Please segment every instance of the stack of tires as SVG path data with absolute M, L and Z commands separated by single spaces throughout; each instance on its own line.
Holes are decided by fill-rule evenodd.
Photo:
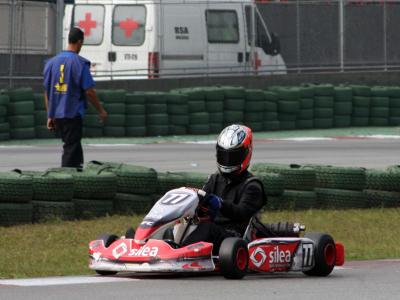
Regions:
M 87 169 L 97 171 L 95 172 L 104 171 L 111 172 L 117 176 L 117 192 L 113 201 L 114 203 L 114 212 L 120 214 L 140 214 L 148 212 L 154 201 L 158 186 L 157 177 L 157 172 L 153 169 L 140 166 L 108 162 L 102 162 L 92 161 L 87 165 Z
M 111 91 L 105 91 L 102 96 L 102 101 L 105 109 L 108 113 L 108 117 L 103 129 L 104 136 L 109 137 L 125 137 L 126 109 L 126 94 L 125 90 L 113 90 Z
M 275 92 L 269 91 L 265 91 L 264 94 L 264 109 L 263 126 L 263 130 L 270 131 L 278 130 L 280 129 L 280 125 L 278 117 L 278 97 Z
M 174 135 L 184 135 L 187 133 L 187 129 L 189 125 L 189 116 L 188 112 L 189 112 L 188 104 L 187 95 L 181 93 L 175 92 L 171 92 L 166 95 L 168 111 L 169 119 L 169 134 Z
M 273 173 L 278 174 L 282 177 L 284 192 L 280 197 L 270 199 L 271 201 L 269 205 L 271 208 L 280 209 L 286 208 L 299 209 L 304 209 L 315 208 L 317 205 L 317 198 L 314 190 L 315 186 L 316 174 L 314 168 L 292 164 L 292 165 L 266 163 L 257 163 L 253 165 L 252 170 L 260 177 L 264 173 Z
M 0 172 L 0 226 L 7 226 L 19 224 L 30 223 L 32 222 L 32 204 L 31 202 L 33 193 L 32 190 L 32 179 L 30 176 L 26 176 L 18 172 L 11 171 L 13 172 Z
M 366 188 L 364 191 L 369 207 L 396 207 L 400 206 L 400 169 L 397 165 L 393 167 L 390 167 L 386 170 L 367 170 L 366 175 L 367 180 L 366 184 Z
M 263 120 L 264 118 L 264 110 L 265 98 L 263 90 L 247 89 L 246 92 L 246 98 L 244 114 L 244 124 L 249 127 L 255 132 L 263 130 L 264 126 Z
M 10 139 L 10 127 L 8 121 L 8 111 L 9 99 L 8 95 L 0 93 L 0 141 L 4 141 Z
M 352 126 L 369 126 L 370 106 L 371 98 L 370 100 L 371 91 L 370 87 L 366 86 L 358 85 L 352 85 L 353 95 L 353 103 L 352 122 Z
M 227 86 L 222 88 L 224 92 L 224 127 L 233 124 L 243 124 L 244 120 L 244 116 L 245 100 L 246 96 L 245 89 L 241 87 L 233 87 Z
M 210 121 L 209 114 L 206 110 L 206 106 L 205 93 L 202 88 L 192 88 L 188 89 L 185 89 L 184 92 L 187 96 L 188 100 L 189 120 L 188 133 L 196 135 L 209 134 L 210 130 L 210 124 L 209 126 Z
M 314 126 L 314 88 L 311 86 L 306 85 L 299 88 L 300 92 L 300 106 L 299 111 L 297 116 L 296 125 L 297 129 L 312 129 Z
M 168 112 L 167 101 L 165 93 L 161 92 L 146 92 L 145 95 L 146 115 L 146 119 L 147 135 L 152 136 L 164 136 L 169 134 L 169 119 Z
M 259 172 L 253 174 L 259 179 L 260 179 L 263 184 L 265 194 L 267 198 L 267 209 L 277 209 L 284 208 L 285 206 L 281 196 L 283 195 L 284 191 L 284 179 L 282 175 L 274 173 L 264 172 L 259 171 Z
M 126 96 L 126 133 L 125 131 L 127 137 L 144 137 L 146 134 L 146 111 L 145 98 L 144 94 L 138 93 L 128 93 Z
M 315 95 L 314 100 L 314 128 L 322 129 L 333 128 L 334 107 L 335 93 L 333 85 L 329 84 L 322 84 L 320 85 L 315 85 L 314 88 Z
M 377 86 L 378 87 L 371 87 L 370 116 L 369 124 L 372 126 L 388 126 L 389 122 L 389 101 L 388 92 L 386 88 Z
M 113 200 L 115 197 L 117 189 L 117 176 L 111 172 L 103 169 L 99 170 L 84 170 L 72 168 L 53 168 L 46 171 L 53 173 L 56 172 L 63 174 L 68 174 L 73 177 L 74 189 L 72 202 L 73 202 L 75 210 L 75 216 L 78 218 L 84 218 L 101 217 L 113 213 Z
M 280 87 L 272 89 L 277 93 L 279 98 L 278 105 L 278 117 L 280 124 L 280 129 L 287 130 L 292 130 L 296 129 L 297 116 L 299 112 L 300 108 L 300 92 L 298 88 L 292 87 Z
M 353 105 L 352 101 L 353 97 L 352 90 L 350 87 L 344 86 L 338 86 L 334 88 L 335 94 L 334 115 L 333 124 L 335 128 L 339 128 L 350 127 L 352 123 L 352 111 Z
M 316 190 L 319 205 L 324 208 L 363 208 L 367 207 L 367 202 L 365 198 L 365 194 L 362 192 L 366 185 L 366 173 L 365 169 L 361 168 L 331 167 L 332 166 L 321 166 L 315 167 L 316 173 Z
M 104 125 L 100 120 L 98 112 L 94 106 L 88 101 L 86 110 L 85 115 L 83 119 L 83 136 L 86 137 L 102 137 L 103 135 L 103 129 Z M 104 101 L 105 99 L 107 102 L 107 97 L 109 93 L 108 91 L 98 90 L 97 93 L 99 99 L 103 106 L 104 105 Z
M 217 87 L 210 87 L 205 89 L 206 106 L 206 110 L 209 114 L 210 126 L 210 133 L 217 133 L 221 132 L 224 127 L 224 93 L 222 89 Z
M 33 212 L 33 222 L 41 222 L 53 219 L 72 220 L 75 218 L 75 212 L 72 200 L 74 192 L 74 183 L 72 175 L 53 172 L 23 171 L 21 174 L 32 177 L 33 202 L 32 200 Z
M 389 111 L 390 109 L 389 118 L 389 125 L 392 126 L 400 126 L 400 87 L 388 87 L 389 102 Z
M 35 138 L 35 119 L 34 96 L 33 92 L 31 88 L 18 88 L 20 89 L 11 90 L 9 91 L 10 101 L 8 108 L 8 119 L 10 126 L 10 137 L 13 139 L 31 139 Z
M 44 94 L 40 93 L 35 93 L 34 96 L 34 102 L 35 114 L 34 112 L 35 120 L 35 134 L 37 138 L 44 138 L 42 139 L 50 138 L 54 138 L 56 137 L 55 132 L 51 131 L 47 128 L 47 113 L 44 100 Z

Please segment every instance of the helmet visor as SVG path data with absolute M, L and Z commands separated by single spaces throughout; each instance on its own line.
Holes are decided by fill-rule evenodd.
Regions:
M 247 148 L 242 147 L 235 149 L 229 149 L 229 150 L 222 148 L 221 147 L 217 145 L 217 163 L 222 166 L 228 167 L 232 167 L 241 165 L 243 162 L 246 156 L 248 151 Z

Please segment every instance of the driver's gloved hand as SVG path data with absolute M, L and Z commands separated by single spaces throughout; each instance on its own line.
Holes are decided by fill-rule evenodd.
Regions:
M 215 219 L 216 216 L 220 209 L 222 208 L 223 200 L 219 197 L 213 194 L 208 194 L 205 199 L 208 204 L 209 212 L 211 219 Z

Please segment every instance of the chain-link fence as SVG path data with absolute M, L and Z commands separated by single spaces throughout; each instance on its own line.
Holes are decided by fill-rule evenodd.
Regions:
M 282 55 L 285 60 L 288 70 L 300 72 L 311 71 L 333 71 L 360 70 L 367 69 L 386 70 L 400 67 L 400 32 L 397 27 L 400 21 L 400 2 L 396 0 L 392 1 L 381 0 L 377 1 L 364 1 L 333 0 L 335 1 L 309 1 L 259 2 L 257 5 L 270 30 L 278 34 L 280 38 Z
M 347 0 L 308 1 L 310 0 L 256 1 L 257 10 L 252 18 L 248 9 L 252 2 L 248 0 L 223 0 L 209 1 L 205 11 L 198 16 L 194 14 L 194 6 L 203 7 L 206 0 L 176 1 L 147 0 L 137 1 L 133 5 L 141 5 L 156 4 L 160 6 L 160 16 L 154 19 L 160 23 L 170 10 L 177 14 L 174 18 L 178 20 L 182 16 L 182 23 L 177 21 L 170 34 L 167 27 L 174 24 L 162 24 L 157 34 L 159 49 L 145 49 L 152 55 L 152 64 L 158 66 L 162 75 L 162 66 L 167 65 L 173 77 L 195 72 L 197 76 L 214 74 L 210 68 L 213 54 L 218 65 L 215 69 L 239 70 L 243 74 L 255 74 L 254 69 L 258 68 L 257 74 L 267 74 L 268 65 L 255 66 L 260 56 L 254 56 L 254 47 L 264 50 L 267 55 L 275 56 L 279 50 L 287 72 L 301 73 L 306 72 L 344 72 L 350 70 L 378 70 L 382 71 L 400 68 L 400 32 L 397 27 L 400 22 L 400 0 L 351 1 Z M 0 0 L 0 79 L 12 81 L 20 78 L 40 79 L 44 60 L 48 57 L 54 55 L 62 42 L 62 34 L 55 31 L 62 17 L 57 18 L 57 4 L 44 1 Z M 135 52 L 135 46 L 120 47 L 116 51 L 115 36 L 107 38 L 104 32 L 103 42 L 109 44 L 94 50 L 86 57 L 94 62 L 101 56 L 104 61 L 92 65 L 110 65 L 110 72 L 114 72 L 119 64 L 124 67 L 128 66 L 125 74 L 134 73 L 134 68 L 128 65 L 140 55 Z M 231 58 L 247 65 L 242 69 L 222 64 L 227 57 L 227 47 L 223 45 L 217 47 L 215 42 L 210 34 L 219 30 L 212 31 L 211 26 L 243 26 L 242 31 L 235 33 L 233 42 L 244 40 L 244 49 L 237 48 Z M 211 18 L 218 8 L 218 3 L 225 7 L 230 2 L 235 4 L 242 3 L 242 9 L 237 9 L 237 20 L 233 18 L 231 23 L 219 24 L 221 17 Z M 176 48 L 173 44 L 182 44 L 189 39 L 195 49 L 179 57 L 179 53 L 184 51 L 184 46 L 172 53 L 162 52 L 169 47 Z M 141 27 L 148 37 L 151 32 L 157 30 L 157 24 L 150 24 L 150 16 Z M 117 32 L 119 23 L 113 22 L 108 25 L 104 24 L 105 32 L 111 33 L 107 26 L 112 26 L 112 32 Z M 185 60 L 204 60 L 202 65 L 190 66 Z M 145 65 L 141 67 L 144 71 L 150 70 L 150 57 L 145 56 Z M 194 24 L 184 25 L 197 18 L 208 18 L 208 20 Z M 167 5 L 178 5 L 179 9 L 166 10 Z M 275 33 L 278 37 L 274 44 L 270 42 Z M 216 39 L 224 38 L 224 34 L 216 34 Z M 190 13 L 185 13 L 185 7 L 191 7 Z M 196 38 L 192 39 L 191 32 L 196 32 Z M 173 63 L 176 57 L 180 59 L 179 63 Z M 131 61 L 118 61 L 122 57 Z M 71 16 L 78 17 L 73 9 Z M 63 24 L 68 24 L 73 24 L 72 19 Z M 198 49 L 205 49 L 205 53 L 200 53 Z M 223 18 L 229 18 L 230 14 L 225 14 Z M 199 36 L 197 32 L 203 32 L 203 36 Z M 92 11 L 90 16 L 94 18 L 95 14 Z M 251 25 L 254 17 L 255 27 Z M 126 31 L 120 36 L 125 38 Z M 204 39 L 204 46 L 199 40 Z M 264 28 L 262 34 L 259 26 Z M 123 17 L 129 19 L 128 15 Z

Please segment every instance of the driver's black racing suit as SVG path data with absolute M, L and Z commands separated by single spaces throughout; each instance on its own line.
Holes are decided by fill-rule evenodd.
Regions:
M 200 241 L 210 242 L 214 245 L 213 250 L 214 254 L 218 253 L 221 243 L 225 238 L 233 236 L 242 237 L 251 218 L 255 214 L 265 205 L 267 200 L 265 194 L 262 182 L 246 170 L 239 175 L 231 178 L 220 174 L 219 172 L 212 174 L 203 189 L 208 193 L 214 194 L 223 200 L 222 207 L 214 221 L 205 222 L 201 222 L 198 226 L 183 242 L 183 246 L 191 244 Z

